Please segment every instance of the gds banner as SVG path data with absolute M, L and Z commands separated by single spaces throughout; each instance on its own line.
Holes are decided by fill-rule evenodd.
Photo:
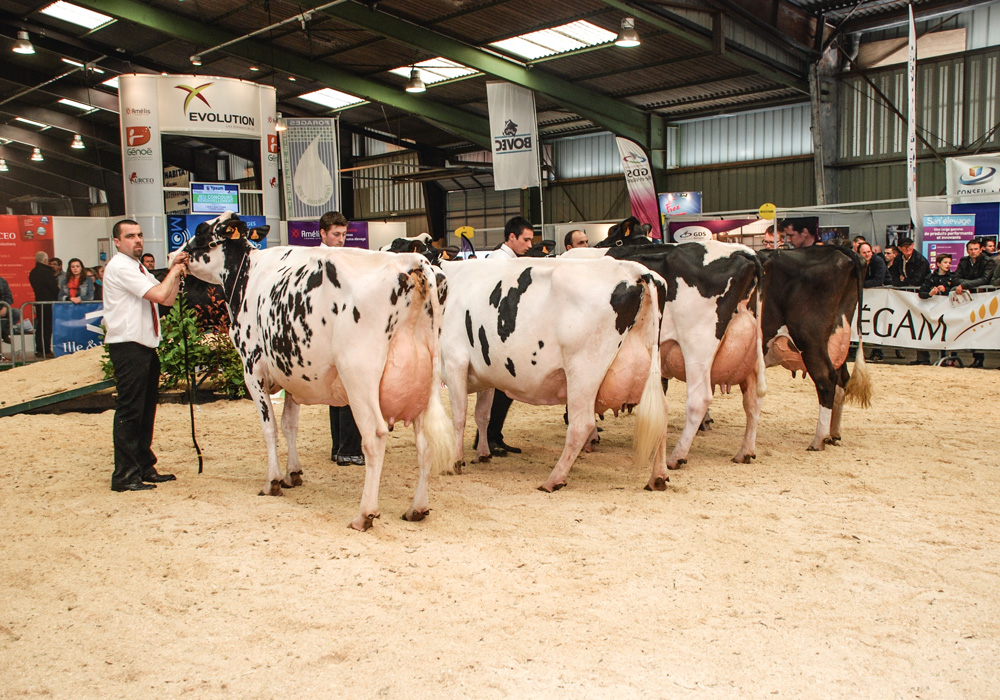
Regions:
M 622 137 L 615 137 L 629 193 L 632 215 L 642 223 L 652 225 L 651 238 L 660 238 L 658 200 L 653 179 L 651 163 L 643 149 L 632 140 Z

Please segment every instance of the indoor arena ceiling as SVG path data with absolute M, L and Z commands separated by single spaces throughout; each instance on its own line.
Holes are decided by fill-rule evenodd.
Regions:
M 896 25 L 905 16 L 907 3 L 897 0 L 840 1 L 824 0 L 365 0 L 74 0 L 74 4 L 112 18 L 91 29 L 51 15 L 52 0 L 0 0 L 0 50 L 4 59 L 0 79 L 0 155 L 10 167 L 0 174 L 0 206 L 11 200 L 53 197 L 86 198 L 88 186 L 106 190 L 112 202 L 122 191 L 117 93 L 105 82 L 122 73 L 167 73 L 233 77 L 274 86 L 283 116 L 339 115 L 344 130 L 434 153 L 437 159 L 489 144 L 485 82 L 502 79 L 534 89 L 541 139 L 609 130 L 644 142 L 652 125 L 807 100 L 809 67 L 832 37 Z M 600 43 L 532 59 L 515 53 L 502 40 L 577 22 Z M 389 71 L 432 60 L 424 79 L 443 58 L 467 68 L 468 75 L 442 80 L 418 95 L 404 91 L 408 76 Z M 364 101 L 337 111 L 299 97 L 326 87 Z M 985 2 L 926 0 L 913 3 L 919 18 L 941 16 Z M 165 144 L 165 161 L 189 170 L 200 149 L 184 139 Z M 632 18 L 642 44 L 621 49 L 613 42 L 625 18 Z M 11 52 L 23 31 L 36 50 L 32 55 Z M 45 155 L 42 163 L 28 160 L 35 146 Z M 86 148 L 69 148 L 75 133 L 81 136 Z M 538 43 L 552 49 L 555 39 L 544 38 Z M 240 156 L 238 141 L 226 147 Z

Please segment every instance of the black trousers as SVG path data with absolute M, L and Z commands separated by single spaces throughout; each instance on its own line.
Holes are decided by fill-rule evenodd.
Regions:
M 490 418 L 487 430 L 487 438 L 489 442 L 503 442 L 503 428 L 508 412 L 513 400 L 503 392 L 495 388 Z
M 53 357 L 52 344 L 53 306 L 50 304 L 41 305 L 35 306 L 35 320 L 34 337 L 36 357 Z
M 113 433 L 115 463 L 111 486 L 117 487 L 140 482 L 143 475 L 151 474 L 157 459 L 151 448 L 158 395 L 160 364 L 156 350 L 137 343 L 125 342 L 108 344 L 109 355 L 114 367 L 117 394 Z
M 342 457 L 353 457 L 362 456 L 361 436 L 353 416 L 350 406 L 330 406 L 330 423 L 332 442 L 331 458 Z

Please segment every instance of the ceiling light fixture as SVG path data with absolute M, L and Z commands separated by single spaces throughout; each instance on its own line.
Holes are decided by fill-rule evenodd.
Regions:
M 425 91 L 426 87 L 420 76 L 420 70 L 413 66 L 410 73 L 410 77 L 405 87 L 405 92 L 416 93 L 421 93 Z
M 74 136 L 71 144 L 71 148 L 76 149 L 84 149 L 85 145 L 80 134 L 74 134 Z
M 0 159 L 0 172 L 8 172 L 9 170 L 8 166 L 5 159 L 1 158 Z
M 33 152 L 29 160 L 36 162 L 40 162 L 44 160 L 44 158 L 39 148 L 34 146 Z
M 281 112 L 277 112 L 276 114 L 275 131 L 280 132 L 287 130 L 287 126 L 283 118 Z
M 190 58 L 190 62 L 195 66 L 202 66 L 202 60 L 200 55 L 191 55 Z
M 635 28 L 635 19 L 632 17 L 626 17 L 622 19 L 620 31 L 614 43 L 617 46 L 626 48 L 639 46 L 641 42 Z
M 35 49 L 30 40 L 28 32 L 20 29 L 17 33 L 17 39 L 12 50 L 16 53 L 28 55 L 35 53 Z

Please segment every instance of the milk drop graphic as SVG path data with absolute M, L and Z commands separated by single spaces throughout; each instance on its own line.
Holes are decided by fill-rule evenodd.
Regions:
M 309 206 L 319 206 L 325 204 L 334 194 L 334 184 L 331 174 L 322 161 L 319 155 L 319 136 L 307 148 L 298 161 L 293 179 L 294 192 L 300 201 Z

